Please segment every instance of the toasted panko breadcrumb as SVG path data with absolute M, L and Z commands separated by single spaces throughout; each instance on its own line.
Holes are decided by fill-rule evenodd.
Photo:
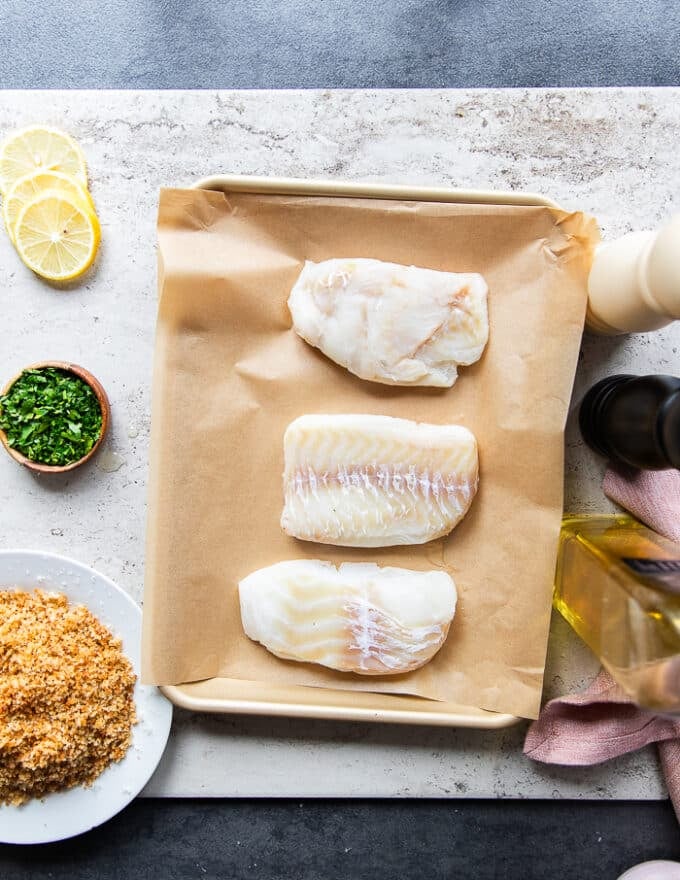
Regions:
M 0 804 L 20 804 L 30 799 L 81 785 L 89 786 L 107 766 L 122 759 L 131 742 L 131 729 L 136 720 L 133 691 L 136 678 L 130 662 L 121 652 L 121 643 L 83 606 L 70 605 L 64 595 L 36 590 L 32 592 L 0 590 Z

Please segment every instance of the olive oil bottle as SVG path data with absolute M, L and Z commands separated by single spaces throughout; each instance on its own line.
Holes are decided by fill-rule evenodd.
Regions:
M 680 713 L 680 545 L 664 538 L 628 516 L 597 516 L 565 516 L 562 527 L 557 565 L 554 604 L 635 703 L 645 708 L 659 712 Z

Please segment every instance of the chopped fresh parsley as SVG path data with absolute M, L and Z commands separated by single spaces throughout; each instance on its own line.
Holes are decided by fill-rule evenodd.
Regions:
M 101 433 L 102 415 L 100 404 L 92 388 L 83 380 L 69 372 L 51 367 L 25 370 L 4 395 L 0 396 L 0 428 L 5 432 L 9 446 L 33 461 L 52 466 L 63 466 L 78 461 L 90 451 Z

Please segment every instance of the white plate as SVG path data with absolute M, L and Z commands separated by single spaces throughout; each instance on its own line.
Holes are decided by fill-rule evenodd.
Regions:
M 155 687 L 142 685 L 137 681 L 134 692 L 138 723 L 134 726 L 132 743 L 123 760 L 107 768 L 89 788 L 80 787 L 46 796 L 43 800 L 33 800 L 21 806 L 0 806 L 0 842 L 25 844 L 51 842 L 75 836 L 101 824 L 122 810 L 142 789 L 159 763 L 168 738 L 172 716 L 172 705 Z M 84 605 L 116 636 L 122 638 L 123 650 L 139 677 L 142 615 L 139 608 L 129 596 L 107 578 L 82 564 L 58 555 L 34 551 L 0 551 L 0 589 L 16 588 L 29 589 L 40 588 L 65 594 L 71 602 Z

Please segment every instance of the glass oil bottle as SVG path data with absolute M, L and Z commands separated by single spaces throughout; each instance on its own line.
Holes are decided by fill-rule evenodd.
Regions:
M 554 604 L 635 703 L 647 709 L 662 713 L 680 714 L 680 545 L 664 538 L 628 516 L 593 515 L 589 516 L 565 516 L 561 533 L 557 567 Z

